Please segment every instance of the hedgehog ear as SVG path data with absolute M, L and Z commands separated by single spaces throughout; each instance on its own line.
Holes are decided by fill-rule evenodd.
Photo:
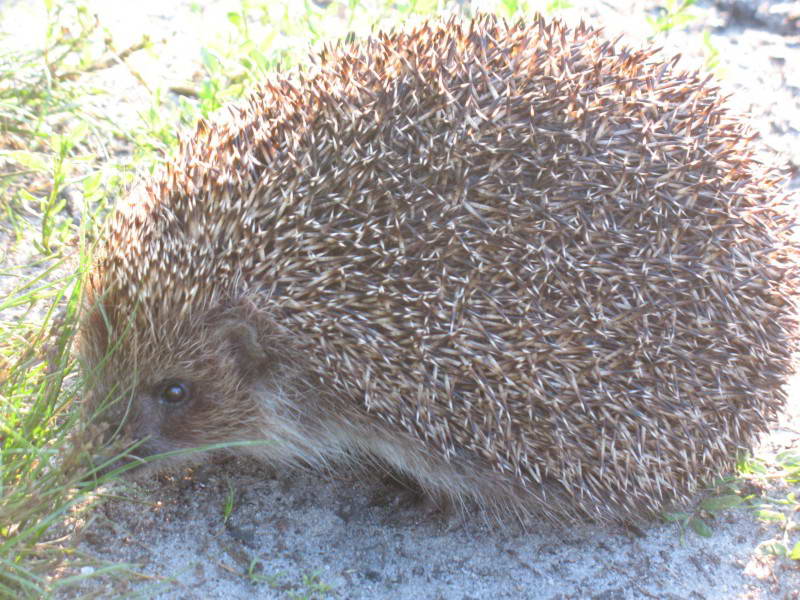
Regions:
M 259 333 L 257 327 L 247 321 L 235 319 L 228 319 L 219 323 L 220 342 L 227 341 L 232 345 L 239 359 L 244 371 L 260 370 L 270 360 L 270 356 L 259 339 Z

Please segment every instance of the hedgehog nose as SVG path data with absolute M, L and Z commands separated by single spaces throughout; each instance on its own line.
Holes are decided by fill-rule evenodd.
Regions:
M 136 449 L 132 451 L 117 455 L 111 454 L 97 454 L 91 457 L 89 465 L 90 469 L 85 479 L 88 480 L 94 480 L 115 475 L 134 475 L 147 463 L 141 456 L 137 454 Z
M 103 442 L 89 458 L 89 470 L 86 479 L 92 480 L 115 475 L 135 476 L 147 462 L 146 458 L 158 452 L 149 446 L 148 439 L 133 437 L 117 431 L 112 432 L 105 432 Z

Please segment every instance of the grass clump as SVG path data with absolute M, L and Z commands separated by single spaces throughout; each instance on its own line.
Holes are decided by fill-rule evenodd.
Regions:
M 696 15 L 692 13 L 691 8 L 696 4 L 696 0 L 667 0 L 657 8 L 657 14 L 647 18 L 647 22 L 651 27 L 653 31 L 653 36 L 661 34 L 668 34 L 671 30 L 680 29 L 696 19 Z
M 90 432 L 84 430 L 74 406 L 81 385 L 72 374 L 74 370 L 71 346 L 79 304 L 80 286 L 78 279 L 70 275 L 42 285 L 46 290 L 25 286 L 17 291 L 0 308 L 49 300 L 50 308 L 38 326 L 22 322 L 12 323 L 4 319 L 0 325 L 5 342 L 2 348 L 4 367 L 0 386 L 0 524 L 0 596 L 41 597 L 68 582 L 52 578 L 71 556 L 69 547 L 52 538 L 45 540 L 44 536 L 51 528 L 67 519 L 79 518 L 79 507 L 86 502 L 92 486 L 85 483 L 92 471 L 87 467 L 86 455 L 92 451 Z
M 81 275 L 88 265 L 87 240 L 96 235 L 96 225 L 105 209 L 104 198 L 122 184 L 124 177 L 99 165 L 105 130 L 103 122 L 81 108 L 89 92 L 81 76 L 102 66 L 100 31 L 96 22 L 81 4 L 45 2 L 41 6 L 46 24 L 40 42 L 33 51 L 4 47 L 0 52 L 0 194 L 3 216 L 0 228 L 4 262 L 0 272 L 0 456 L 0 598 L 42 598 L 79 581 L 82 576 L 77 569 L 86 562 L 71 546 L 68 535 L 89 505 L 96 485 L 87 458 L 94 450 L 95 431 L 82 420 L 76 403 L 82 391 L 71 350 L 80 307 Z M 119 570 L 123 566 L 109 565 L 98 568 L 104 573 Z

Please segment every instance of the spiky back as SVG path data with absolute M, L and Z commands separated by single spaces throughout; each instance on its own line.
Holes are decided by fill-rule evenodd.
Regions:
M 124 315 L 139 301 L 141 327 L 165 339 L 173 324 L 241 290 L 259 289 L 317 370 L 321 383 L 390 426 L 413 435 L 439 456 L 475 455 L 526 485 L 552 479 L 563 483 L 582 512 L 594 514 L 599 504 L 637 511 L 653 509 L 727 467 L 785 400 L 778 384 L 785 379 L 794 342 L 793 287 L 797 281 L 794 252 L 780 232 L 788 217 L 773 174 L 756 163 L 747 131 L 727 115 L 717 87 L 644 52 L 618 47 L 584 26 L 572 31 L 559 23 L 508 24 L 488 15 L 469 22 L 437 21 L 325 51 L 311 70 L 272 78 L 224 123 L 201 125 L 173 165 L 111 229 L 94 283 Z

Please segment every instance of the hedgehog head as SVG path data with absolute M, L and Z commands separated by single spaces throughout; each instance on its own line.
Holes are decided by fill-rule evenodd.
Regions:
M 245 296 L 238 257 L 247 238 L 239 221 L 229 228 L 230 222 L 192 206 L 207 200 L 206 207 L 241 202 L 241 190 L 211 182 L 212 173 L 206 173 L 205 189 L 192 194 L 193 171 L 177 161 L 147 186 L 134 191 L 110 222 L 102 250 L 86 283 L 85 310 L 78 346 L 92 386 L 86 406 L 90 412 L 102 412 L 103 419 L 138 445 L 134 455 L 141 457 L 189 448 L 264 437 L 255 427 L 260 411 L 247 388 L 257 371 L 261 382 L 267 381 L 276 364 L 263 345 L 271 333 L 260 312 Z M 195 139 L 183 143 L 183 150 L 188 157 L 194 144 L 203 143 L 201 126 Z M 194 159 L 213 160 L 209 153 Z M 225 143 L 213 147 L 219 152 Z

